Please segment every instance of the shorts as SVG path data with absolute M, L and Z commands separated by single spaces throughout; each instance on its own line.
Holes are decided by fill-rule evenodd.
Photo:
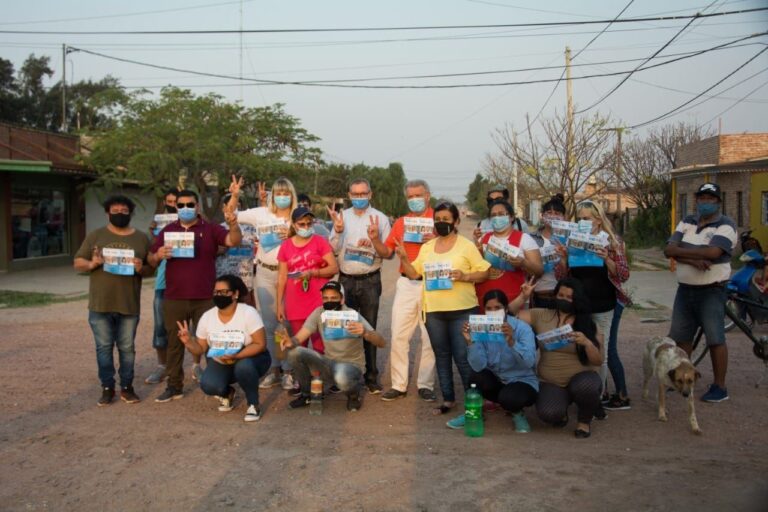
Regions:
M 727 299 L 727 292 L 724 286 L 698 287 L 680 284 L 675 297 L 672 315 L 672 322 L 668 336 L 679 344 L 688 344 L 692 343 L 699 327 L 703 329 L 706 336 L 706 340 L 708 347 L 725 344 L 725 331 L 724 327 L 725 307 Z

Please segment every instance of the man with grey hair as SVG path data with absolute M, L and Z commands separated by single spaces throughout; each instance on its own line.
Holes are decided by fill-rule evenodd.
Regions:
M 391 401 L 406 396 L 409 376 L 409 358 L 410 340 L 417 326 L 421 329 L 421 353 L 417 380 L 418 394 L 424 401 L 434 401 L 435 361 L 434 353 L 422 317 L 422 284 L 420 279 L 414 280 L 408 278 L 400 267 L 401 277 L 397 280 L 391 318 L 391 348 L 390 353 L 391 389 L 382 394 L 382 400 Z M 396 220 L 388 238 L 383 243 L 380 237 L 371 236 L 371 241 L 379 256 L 389 259 L 394 253 L 397 245 L 403 245 L 410 261 L 415 260 L 423 243 L 434 238 L 433 210 L 430 206 L 430 188 L 424 180 L 410 180 L 405 187 L 405 193 L 410 213 Z
M 370 205 L 372 194 L 369 182 L 363 178 L 357 178 L 350 183 L 348 190 L 352 207 L 337 213 L 329 207 L 328 212 L 333 222 L 333 229 L 329 241 L 338 257 L 340 272 L 340 281 L 346 292 L 346 304 L 357 311 L 376 329 L 380 297 L 382 291 L 381 276 L 382 257 L 377 254 L 372 242 L 373 238 L 386 239 L 391 231 L 388 216 Z M 364 345 L 366 367 L 364 377 L 368 391 L 373 394 L 380 393 L 382 388 L 378 381 L 377 352 L 375 345 L 365 340 Z

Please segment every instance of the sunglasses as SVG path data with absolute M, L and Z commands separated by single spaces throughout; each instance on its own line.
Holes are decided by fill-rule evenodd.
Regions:
M 195 208 L 196 206 L 196 202 L 186 202 L 188 203 L 181 202 L 177 202 L 176 205 L 177 208 Z

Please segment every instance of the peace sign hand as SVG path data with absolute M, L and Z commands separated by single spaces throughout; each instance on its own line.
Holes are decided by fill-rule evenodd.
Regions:
M 236 205 L 237 198 L 239 195 L 242 187 L 244 183 L 243 177 L 238 178 L 234 175 L 231 176 L 232 181 L 229 187 L 229 191 L 234 199 Z
M 395 252 L 400 259 L 403 260 L 407 260 L 408 259 L 407 254 L 404 247 L 403 246 L 401 241 L 396 239 L 395 242 Z
M 181 322 L 177 321 L 177 325 L 179 329 L 178 334 L 179 339 L 183 345 L 187 346 L 191 341 L 191 336 L 188 329 L 188 322 L 185 320 Z
M 371 241 L 379 240 L 379 221 L 378 217 L 374 215 L 369 215 L 370 223 L 367 227 L 367 231 L 368 237 Z
M 528 300 L 532 294 L 535 287 L 536 279 L 532 276 L 527 279 L 525 283 L 521 286 L 520 290 L 521 294 L 524 298 L 524 299 Z
M 333 228 L 336 233 L 342 233 L 344 230 L 344 224 L 343 215 L 328 206 L 326 206 L 327 211 L 333 223 Z
M 266 205 L 267 197 L 266 184 L 267 183 L 259 181 L 261 182 L 257 182 L 258 187 L 259 205 Z

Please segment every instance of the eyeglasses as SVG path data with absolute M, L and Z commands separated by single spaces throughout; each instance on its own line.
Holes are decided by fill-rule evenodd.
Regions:
M 353 198 L 366 198 L 370 193 L 370 191 L 366 192 L 354 193 L 350 192 L 349 195 Z
M 214 290 L 213 295 L 216 296 L 227 296 L 234 292 L 233 291 L 228 289 L 223 289 L 225 290 Z
M 176 205 L 177 208 L 195 208 L 196 206 L 196 202 L 186 202 L 188 203 L 181 202 L 177 202 Z

